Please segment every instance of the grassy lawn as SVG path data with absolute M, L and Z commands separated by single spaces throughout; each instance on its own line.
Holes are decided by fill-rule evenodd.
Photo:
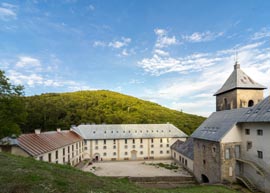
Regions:
M 59 193 L 63 192 L 68 193 L 73 193 L 77 192 L 82 193 L 95 193 L 116 192 L 120 193 L 129 192 L 133 193 L 154 192 L 161 193 L 165 192 L 202 193 L 229 193 L 236 192 L 221 186 L 196 186 L 172 189 L 161 189 L 145 188 L 139 187 L 132 183 L 127 178 L 117 179 L 106 177 L 99 177 L 87 172 L 83 172 L 69 166 L 60 165 L 47 163 L 34 160 L 31 158 L 25 158 L 3 153 L 0 153 L 0 193 L 29 193 L 34 192 L 39 193 L 48 192 Z

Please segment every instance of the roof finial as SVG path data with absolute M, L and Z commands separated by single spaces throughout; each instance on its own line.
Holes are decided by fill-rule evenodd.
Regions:
M 235 57 L 234 58 L 235 62 L 234 69 L 240 69 L 240 64 L 238 62 L 238 52 L 235 48 Z

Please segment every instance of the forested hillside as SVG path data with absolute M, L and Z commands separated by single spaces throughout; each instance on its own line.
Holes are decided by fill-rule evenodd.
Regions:
M 56 128 L 69 129 L 71 125 L 76 125 L 84 123 L 91 123 L 100 124 L 104 123 L 109 124 L 134 123 L 165 123 L 170 122 L 186 133 L 191 134 L 205 119 L 204 117 L 188 114 L 163 107 L 157 104 L 129 96 L 109 91 L 102 90 L 98 91 L 83 91 L 68 93 L 62 93 L 58 94 L 52 93 L 39 95 L 35 96 L 25 97 L 26 110 L 28 114 L 27 119 L 25 124 L 21 126 L 23 133 L 32 132 L 37 128 L 41 128 L 43 131 L 50 130 L 55 130 Z

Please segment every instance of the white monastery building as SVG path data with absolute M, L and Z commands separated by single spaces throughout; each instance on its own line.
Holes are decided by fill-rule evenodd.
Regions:
M 84 156 L 86 158 L 91 158 L 97 160 L 136 160 L 159 159 L 165 159 L 171 157 L 171 151 L 170 147 L 176 140 L 180 139 L 184 141 L 187 135 L 171 124 L 114 124 L 110 125 L 104 124 L 102 125 L 80 125 L 76 127 L 72 127 L 71 130 L 79 134 L 84 140 L 85 145 Z
M 0 142 L 0 151 L 7 152 L 14 154 L 23 156 L 28 157 L 30 156 L 37 160 L 39 160 L 54 163 L 65 164 L 69 164 L 73 166 L 79 163 L 83 158 L 83 139 L 79 135 L 72 131 L 66 130 L 68 131 L 62 131 L 59 129 L 56 131 L 45 132 L 41 133 L 40 130 L 35 130 L 35 133 L 27 134 L 23 134 L 16 138 L 7 137 L 2 139 Z

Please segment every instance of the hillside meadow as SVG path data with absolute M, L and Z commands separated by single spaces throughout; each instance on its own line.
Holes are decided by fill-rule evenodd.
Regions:
M 12 155 L 5 153 L 0 153 L 0 191 L 3 193 L 77 193 L 142 193 L 163 193 L 167 192 L 174 193 L 178 192 L 187 193 L 233 193 L 234 191 L 223 186 L 199 186 L 201 185 L 180 188 L 168 189 L 142 188 L 137 186 L 126 178 L 119 179 L 106 177 L 99 177 L 87 172 L 82 171 L 67 165 L 61 165 L 37 161 L 32 158 L 26 158 Z

